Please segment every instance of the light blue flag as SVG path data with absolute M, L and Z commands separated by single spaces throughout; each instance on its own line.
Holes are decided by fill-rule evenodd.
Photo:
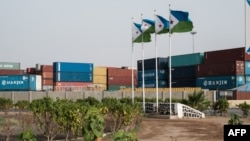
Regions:
M 169 21 L 162 17 L 163 16 L 155 15 L 155 33 L 158 34 L 162 34 L 170 32 L 169 31 Z
M 170 25 L 171 33 L 176 32 L 188 32 L 192 31 L 193 27 L 193 23 L 192 22 L 189 18 L 189 14 L 188 12 L 180 11 L 171 10 L 170 13 Z
M 250 0 L 247 0 L 247 2 L 249 5 L 250 7 Z

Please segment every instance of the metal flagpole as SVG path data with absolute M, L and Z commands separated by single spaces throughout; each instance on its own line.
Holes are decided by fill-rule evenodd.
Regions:
M 134 104 L 134 76 L 133 63 L 134 58 L 133 51 L 134 46 L 133 48 L 134 43 L 133 42 L 133 38 L 132 41 L 132 47 L 131 60 L 131 64 L 132 78 L 132 104 Z M 132 19 L 132 27 L 131 25 L 132 29 L 132 34 L 133 32 L 133 16 Z
M 142 34 L 142 76 L 143 84 L 142 82 L 143 96 L 143 109 L 145 113 L 145 90 L 144 87 L 145 89 L 144 75 L 144 53 L 143 42 L 144 44 L 143 35 L 143 31 Z M 143 18 L 142 17 L 142 13 L 141 16 L 141 22 Z
M 171 105 L 172 99 L 171 101 L 172 97 L 172 84 L 171 80 L 172 82 L 171 69 L 171 28 L 172 28 L 171 26 L 172 22 L 171 18 L 171 14 L 170 3 L 169 6 L 169 15 L 170 13 L 169 18 L 170 25 L 169 32 L 169 106 L 170 110 L 169 113 L 170 111 L 169 118 L 171 118 L 172 108 L 171 109 Z
M 158 55 L 157 51 L 158 53 L 157 46 L 157 37 L 156 30 L 155 31 L 155 62 L 156 72 L 155 70 L 156 74 L 155 72 L 156 76 L 156 112 L 158 115 L 158 104 L 159 106 L 158 101 L 158 64 L 157 55 L 158 57 L 157 53 Z M 156 10 L 154 10 L 154 19 L 156 15 Z M 156 29 L 156 25 L 155 24 L 155 29 Z

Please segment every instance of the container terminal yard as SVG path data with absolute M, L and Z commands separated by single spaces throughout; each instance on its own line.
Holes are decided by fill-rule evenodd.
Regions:
M 53 62 L 50 64 L 34 64 L 34 66 L 21 70 L 21 62 L 0 62 L 0 94 L 6 92 L 22 92 L 29 91 L 39 92 L 43 91 L 66 92 L 85 92 L 83 91 L 115 92 L 119 91 L 131 93 L 132 84 L 134 85 L 135 91 L 141 93 L 144 81 L 144 87 L 146 92 L 154 93 L 158 82 L 158 89 L 163 93 L 168 93 L 169 83 L 169 57 L 160 57 L 156 58 L 149 58 L 142 60 L 137 60 L 137 68 L 132 70 L 131 67 L 121 67 L 121 68 L 105 66 L 97 66 L 93 63 L 85 62 Z M 173 92 L 182 91 L 192 91 L 201 90 L 212 91 L 218 95 L 227 97 L 228 99 L 243 100 L 250 100 L 250 88 L 248 88 L 248 84 L 250 84 L 250 55 L 245 52 L 245 47 L 240 47 L 238 48 L 212 51 L 171 56 L 171 81 Z M 156 79 L 156 70 L 158 75 L 158 79 Z M 144 68 L 142 67 L 142 63 L 144 63 Z M 144 80 L 143 78 L 143 71 L 144 72 Z

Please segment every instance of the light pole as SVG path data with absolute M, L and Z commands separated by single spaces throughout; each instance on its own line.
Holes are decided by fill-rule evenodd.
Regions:
M 194 31 L 189 32 L 192 34 L 193 46 L 193 54 L 194 52 L 194 35 L 198 32 Z

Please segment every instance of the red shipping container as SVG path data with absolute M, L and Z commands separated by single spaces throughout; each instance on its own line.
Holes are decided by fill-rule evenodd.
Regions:
M 10 70 L 0 69 L 0 75 L 13 75 L 11 74 L 15 75 L 24 74 L 24 70 Z
M 49 78 L 53 79 L 53 72 L 41 72 L 42 78 Z
M 44 79 L 43 77 L 42 81 L 42 85 L 52 85 L 53 87 L 53 79 L 47 79 L 49 78 Z
M 107 73 L 108 77 L 111 76 L 117 76 L 128 77 L 132 77 L 132 70 L 130 69 L 114 68 L 107 68 Z M 136 78 L 137 72 L 137 70 L 134 70 L 134 75 Z
M 129 77 L 117 76 L 109 76 L 108 79 L 107 84 L 110 85 L 132 85 L 132 77 L 130 76 L 131 77 L 127 76 Z M 134 78 L 134 85 L 137 85 L 137 80 L 138 79 Z
M 53 72 L 53 65 L 41 65 L 41 71 L 44 72 Z
M 240 61 L 244 61 L 245 59 L 245 47 L 240 47 L 242 48 L 235 48 L 231 49 L 219 50 L 214 51 L 204 52 L 204 64 L 216 64 L 230 62 L 238 60 Z
M 36 74 L 37 72 L 36 68 L 26 68 L 26 73 L 29 74 Z
M 245 61 L 250 61 L 250 54 L 246 53 L 245 54 Z
M 233 94 L 233 99 L 236 100 L 250 100 L 250 92 L 244 92 L 238 91 L 234 91 Z
M 197 77 L 206 76 L 215 76 L 232 75 L 239 75 L 237 74 L 244 75 L 245 73 L 245 65 L 244 61 L 232 61 L 234 62 L 230 62 L 211 64 L 203 64 L 197 65 L 196 70 L 196 75 Z
M 70 86 L 74 87 L 75 85 L 75 87 L 84 86 L 85 87 L 94 85 L 92 84 L 94 83 L 86 82 L 54 82 L 55 83 L 52 85 L 56 86 Z

